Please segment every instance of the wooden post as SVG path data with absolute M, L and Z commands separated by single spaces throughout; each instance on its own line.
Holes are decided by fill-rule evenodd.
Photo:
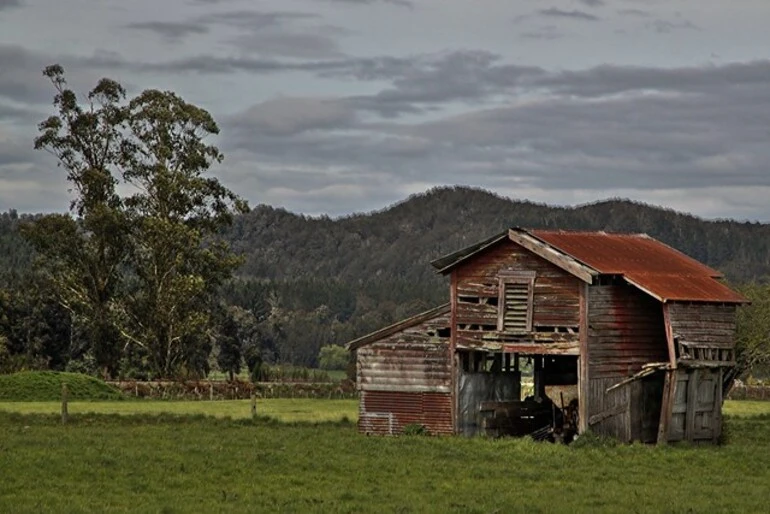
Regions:
M 590 406 L 589 369 L 590 354 L 589 347 L 589 325 L 588 321 L 589 311 L 589 284 L 584 283 L 580 285 L 579 310 L 579 336 L 580 354 L 578 359 L 578 432 L 581 434 L 586 432 L 589 427 L 588 423 Z
M 256 394 L 252 392 L 251 397 L 251 415 L 252 419 L 256 419 L 257 415 L 257 409 Z
M 61 396 L 61 420 L 63 424 L 67 423 L 68 419 L 68 387 L 66 383 L 62 381 Z
M 210 381 L 209 386 L 209 391 L 210 401 L 213 401 L 214 399 L 214 393 L 213 382 Z
M 677 369 L 665 371 L 664 386 L 662 395 L 661 412 L 658 431 L 657 444 L 668 444 L 669 426 L 671 420 L 677 379 Z
M 700 374 L 698 369 L 693 369 L 689 374 L 686 398 L 685 429 L 684 438 L 688 441 L 694 441 L 695 423 L 695 419 L 697 403 L 697 394 L 698 382 L 700 378 Z

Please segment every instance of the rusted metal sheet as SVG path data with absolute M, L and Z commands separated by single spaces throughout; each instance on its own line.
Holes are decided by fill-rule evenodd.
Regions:
M 601 232 L 584 232 L 532 230 L 530 234 L 601 273 L 609 275 L 621 275 L 631 283 L 662 301 L 683 301 L 745 303 L 746 299 L 717 280 L 722 276 L 719 272 L 644 234 L 613 234 Z
M 363 391 L 361 395 L 359 413 L 359 432 L 368 434 L 391 435 L 402 433 L 407 425 L 422 425 L 432 434 L 436 435 L 443 434 L 448 435 L 453 433 L 453 426 L 451 412 L 451 397 L 450 393 L 406 392 Z

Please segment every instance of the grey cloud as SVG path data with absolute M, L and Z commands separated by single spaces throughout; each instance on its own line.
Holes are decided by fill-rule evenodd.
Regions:
M 415 4 L 410 0 L 325 0 L 323 1 L 334 3 L 342 3 L 354 5 L 369 5 L 373 4 L 380 3 L 390 4 L 398 6 L 412 8 Z
M 326 169 L 364 171 L 387 183 L 409 184 L 474 183 L 503 189 L 551 191 L 566 190 L 635 190 L 640 191 L 715 188 L 770 188 L 770 177 L 764 164 L 770 159 L 770 148 L 766 146 L 767 128 L 770 124 L 770 76 L 759 67 L 742 70 L 733 66 L 680 70 L 667 77 L 669 70 L 639 69 L 634 76 L 653 75 L 643 83 L 667 84 L 668 90 L 641 94 L 630 84 L 618 87 L 627 80 L 628 69 L 607 67 L 583 72 L 597 82 L 610 82 L 603 90 L 626 93 L 620 96 L 581 98 L 564 91 L 564 85 L 573 75 L 551 74 L 555 84 L 549 88 L 538 81 L 520 83 L 524 93 L 544 92 L 532 100 L 416 124 L 389 122 L 348 124 L 349 115 L 324 117 L 313 130 L 276 130 L 256 132 L 248 125 L 232 128 L 239 133 L 235 150 L 254 155 L 254 160 L 276 169 L 313 170 Z M 342 187 L 349 176 L 332 176 L 327 187 Z M 697 80 L 707 84 L 695 94 L 689 94 L 687 88 Z M 288 103 L 272 105 L 279 111 L 284 108 L 297 112 L 304 111 Z M 673 88 L 677 77 L 688 77 L 677 92 Z M 281 118 L 280 113 L 273 113 L 270 119 Z M 308 178 L 300 172 L 298 180 Z M 299 184 L 290 189 L 303 190 Z
M 256 105 L 228 119 L 227 124 L 236 131 L 246 132 L 250 137 L 270 136 L 281 137 L 291 136 L 308 131 L 338 129 L 351 126 L 356 120 L 355 112 L 350 106 L 341 101 L 331 99 L 283 97 L 267 101 Z
M 584 5 L 591 7 L 597 7 L 604 6 L 605 2 L 602 0 L 577 0 Z
M 42 70 L 45 65 L 50 64 L 44 57 L 19 46 L 7 45 L 0 44 L 0 99 L 4 98 L 13 102 L 28 103 L 37 103 L 52 99 L 50 85 L 42 75 Z
M 650 12 L 644 10 L 633 8 L 629 8 L 625 9 L 618 9 L 618 13 L 624 16 L 636 17 L 647 18 L 651 16 Z
M 526 31 L 520 34 L 521 37 L 526 39 L 547 40 L 554 40 L 563 38 L 566 34 L 565 32 L 554 25 L 546 25 L 533 30 Z
M 23 4 L 22 0 L 0 0 L 0 11 L 16 7 L 21 7 Z
M 258 54 L 264 55 L 310 59 L 337 57 L 344 55 L 334 39 L 322 35 L 314 34 L 260 33 L 255 33 L 248 35 L 238 36 L 232 40 L 234 45 L 242 49 L 247 49 Z
M 579 20 L 584 21 L 598 21 L 601 19 L 597 16 L 580 10 L 566 10 L 557 8 L 539 9 L 538 14 L 545 17 Z
M 646 90 L 686 94 L 725 91 L 735 88 L 764 87 L 770 80 L 770 60 L 741 63 L 733 63 L 721 66 L 712 66 L 677 68 L 657 68 L 607 65 L 579 71 L 568 71 L 543 75 L 535 79 L 538 85 L 549 88 L 560 94 L 596 97 Z
M 126 24 L 126 28 L 148 31 L 154 33 L 171 42 L 179 42 L 188 35 L 199 34 L 204 34 L 208 32 L 207 27 L 201 23 L 193 22 L 171 22 L 152 21 L 148 22 L 141 22 Z
M 691 22 L 686 20 L 676 21 L 672 21 L 657 19 L 647 23 L 644 25 L 649 29 L 660 34 L 668 34 L 680 30 L 700 30 L 700 28 Z
M 293 21 L 319 18 L 318 14 L 286 11 L 279 11 L 263 12 L 257 11 L 239 10 L 207 14 L 196 19 L 197 23 L 214 23 L 235 26 L 250 30 L 258 29 L 280 25 L 284 25 Z

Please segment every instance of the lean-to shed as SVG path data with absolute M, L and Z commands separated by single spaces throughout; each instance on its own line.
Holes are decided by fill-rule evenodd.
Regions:
M 745 299 L 722 283 L 719 272 L 646 235 L 514 229 L 432 262 L 439 272 L 450 276 L 450 303 L 438 318 L 438 310 L 420 315 L 350 343 L 351 349 L 358 349 L 358 385 L 361 392 L 362 431 L 385 432 L 370 427 L 388 418 L 390 434 L 398 429 L 400 395 L 410 393 L 410 412 L 423 414 L 425 407 L 416 400 L 415 377 L 436 377 L 430 392 L 442 394 L 440 404 L 428 399 L 432 416 L 442 420 L 441 433 L 533 434 L 558 438 L 589 430 L 628 441 L 715 441 L 720 437 L 722 396 L 734 368 L 735 310 Z M 531 363 L 532 389 L 522 394 L 523 362 Z M 449 337 L 439 337 L 434 325 L 438 319 L 449 328 Z M 408 423 L 421 423 L 415 413 Z

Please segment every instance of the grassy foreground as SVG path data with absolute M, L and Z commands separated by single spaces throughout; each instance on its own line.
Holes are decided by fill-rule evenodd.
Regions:
M 0 512 L 541 512 L 766 512 L 770 493 L 770 414 L 728 418 L 728 444 L 721 447 L 649 447 L 638 445 L 577 444 L 567 447 L 515 439 L 403 437 L 389 438 L 360 436 L 352 423 L 283 423 L 275 421 L 188 416 L 148 415 L 131 416 L 78 414 L 62 427 L 56 415 L 0 412 Z M 303 400 L 314 403 L 319 410 L 333 409 L 329 400 Z M 146 402 L 169 407 L 170 402 Z M 224 402 L 186 402 L 195 405 Z

